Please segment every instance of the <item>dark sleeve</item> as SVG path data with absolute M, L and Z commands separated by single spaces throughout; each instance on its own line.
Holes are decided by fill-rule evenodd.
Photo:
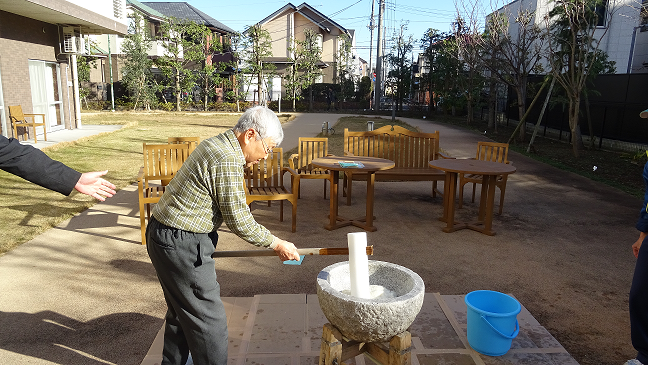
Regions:
M 637 224 L 636 222 L 636 227 L 639 231 L 644 232 L 648 232 L 648 163 L 646 163 L 644 167 L 643 173 L 643 177 L 645 184 L 645 192 L 643 205 L 639 217 Z
M 8 139 L 0 134 L 0 169 L 23 178 L 31 182 L 64 195 L 69 195 L 82 174 L 60 162 L 53 160 L 40 150 L 28 145 L 23 145 L 13 138 Z

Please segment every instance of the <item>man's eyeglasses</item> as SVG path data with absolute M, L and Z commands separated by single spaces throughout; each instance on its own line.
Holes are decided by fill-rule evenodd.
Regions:
M 269 148 L 269 147 L 262 138 L 261 140 L 263 144 L 267 154 L 271 154 L 273 150 L 273 148 Z

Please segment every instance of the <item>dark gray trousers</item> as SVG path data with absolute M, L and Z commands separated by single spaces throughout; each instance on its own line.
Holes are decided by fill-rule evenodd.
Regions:
M 185 365 L 190 351 L 194 364 L 199 365 L 227 365 L 228 340 L 226 312 L 220 297 L 220 289 L 215 270 L 215 264 L 211 255 L 214 251 L 218 238 L 217 233 L 204 234 L 194 233 L 166 226 L 152 217 L 146 229 L 147 250 L 160 282 L 168 308 L 165 327 L 162 365 Z

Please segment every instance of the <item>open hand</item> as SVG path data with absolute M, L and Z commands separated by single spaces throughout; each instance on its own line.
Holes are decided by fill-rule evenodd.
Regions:
M 115 190 L 116 186 L 103 178 L 100 177 L 104 175 L 109 171 L 105 170 L 106 171 L 88 172 L 82 174 L 74 188 L 81 193 L 95 198 L 101 201 L 105 201 L 105 197 L 111 197 L 116 193 Z

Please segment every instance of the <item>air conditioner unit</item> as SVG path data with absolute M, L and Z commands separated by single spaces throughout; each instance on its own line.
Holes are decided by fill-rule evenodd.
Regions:
M 85 40 L 83 36 L 73 27 L 63 27 L 63 35 L 61 47 L 61 53 L 68 54 L 86 54 Z

